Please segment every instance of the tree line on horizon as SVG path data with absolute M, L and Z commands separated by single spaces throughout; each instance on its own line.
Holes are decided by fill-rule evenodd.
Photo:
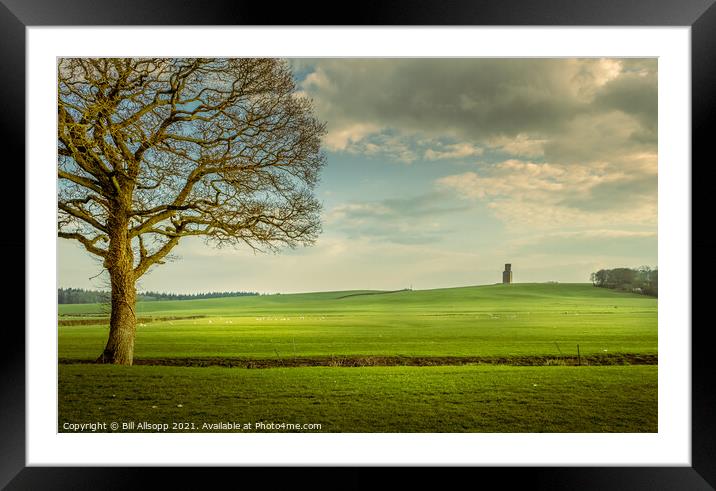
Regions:
M 591 273 L 590 279 L 595 287 L 599 287 L 606 288 L 658 297 L 658 269 L 647 266 L 642 266 L 638 268 L 626 268 L 602 269 L 596 272 Z
M 235 291 L 215 292 L 211 292 L 191 294 L 181 294 L 149 291 L 137 295 L 137 301 L 144 301 L 175 300 L 188 300 L 230 297 L 253 296 L 261 295 L 257 292 Z M 58 304 L 76 304 L 99 303 L 108 303 L 110 298 L 110 293 L 106 291 L 94 290 L 88 290 L 77 288 L 58 288 Z

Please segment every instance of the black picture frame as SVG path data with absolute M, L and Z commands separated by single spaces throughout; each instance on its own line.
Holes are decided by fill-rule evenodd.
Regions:
M 435 0 L 365 1 L 357 5 L 311 6 L 298 2 L 283 5 L 239 0 L 153 0 L 0 0 L 0 50 L 3 69 L 0 85 L 4 172 L 5 193 L 16 193 L 15 203 L 24 203 L 25 175 L 25 28 L 32 26 L 184 25 L 189 26 L 248 25 L 318 25 L 567 26 L 691 26 L 692 109 L 692 271 L 711 271 L 716 259 L 716 242 L 705 234 L 695 235 L 699 223 L 709 223 L 711 207 L 706 190 L 716 174 L 710 147 L 712 122 L 716 117 L 716 0 L 467 0 L 439 1 Z M 692 322 L 692 467 L 511 467 L 456 469 L 452 478 L 485 481 L 494 478 L 508 488 L 517 483 L 529 483 L 530 488 L 569 489 L 714 489 L 716 485 L 716 396 L 710 380 L 710 322 L 697 323 L 694 314 L 709 302 L 710 289 L 697 286 L 698 275 L 693 273 L 691 286 Z M 136 468 L 26 467 L 25 436 L 25 337 L 22 329 L 7 323 L 3 337 L 0 418 L 0 485 L 12 489 L 115 489 L 146 485 L 146 472 L 160 479 L 163 488 L 191 489 L 195 483 L 219 482 L 218 469 Z M 340 478 L 341 488 L 373 487 L 378 478 L 373 476 L 374 469 L 351 468 Z M 25 234 L 18 232 L 3 235 L 0 244 L 4 258 L 25 257 L 25 264 L 33 259 L 25 255 Z M 329 482 L 324 470 L 305 468 L 291 470 L 286 482 L 314 481 Z M 276 472 L 267 477 L 267 469 L 240 469 L 242 482 L 257 478 L 275 488 L 280 478 Z M 6 300 L 19 296 L 19 273 L 4 285 Z M 427 484 L 424 469 L 412 469 L 409 476 Z M 9 261 L 19 267 L 20 260 Z M 223 468 L 222 473 L 236 471 Z

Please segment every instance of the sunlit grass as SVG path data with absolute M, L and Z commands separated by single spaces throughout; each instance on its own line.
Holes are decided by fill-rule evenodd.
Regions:
M 139 322 L 135 357 L 142 358 L 225 356 L 230 357 L 280 358 L 301 356 L 358 355 L 451 356 L 576 355 L 578 345 L 582 354 L 657 353 L 657 307 L 655 299 L 636 295 L 622 294 L 586 285 L 556 285 L 548 284 L 475 287 L 346 297 L 344 292 L 334 293 L 140 303 L 137 308 L 141 316 L 207 315 L 197 319 Z M 108 326 L 63 326 L 59 328 L 59 357 L 73 359 L 94 359 L 105 345 Z M 92 312 L 97 306 L 63 306 L 59 310 Z
M 251 369 L 214 367 L 136 366 L 128 367 L 65 363 L 75 360 L 94 360 L 104 347 L 108 330 L 105 320 L 98 316 L 96 325 L 59 326 L 59 357 L 65 362 L 59 366 L 59 431 L 65 422 L 100 421 L 194 422 L 194 431 L 209 431 L 201 423 L 236 422 L 318 423 L 324 432 L 657 432 L 657 365 L 591 366 L 536 366 L 532 367 L 472 365 L 452 366 L 386 366 L 347 368 L 338 366 Z M 511 357 L 576 356 L 578 344 L 581 355 L 657 355 L 657 299 L 595 288 L 590 285 L 520 284 L 362 295 L 346 292 L 139 303 L 135 360 L 222 358 L 269 360 L 351 356 L 404 357 L 501 357 L 509 364 Z M 62 318 L 86 319 L 102 310 L 96 305 L 60 305 Z

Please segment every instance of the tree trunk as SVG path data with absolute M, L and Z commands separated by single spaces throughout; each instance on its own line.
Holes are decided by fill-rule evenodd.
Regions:
M 105 349 L 97 360 L 98 363 L 132 365 L 133 359 L 136 330 L 136 317 L 135 312 L 136 294 L 135 277 L 133 269 L 133 258 L 126 223 L 115 224 L 116 233 L 111 234 L 109 247 L 105 265 L 109 272 L 111 284 L 111 309 L 109 337 Z

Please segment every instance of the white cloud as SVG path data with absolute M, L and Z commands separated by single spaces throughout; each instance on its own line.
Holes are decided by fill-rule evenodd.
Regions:
M 547 235 L 545 237 L 561 239 L 570 239 L 574 238 L 581 239 L 608 239 L 631 238 L 653 238 L 657 237 L 656 231 L 642 231 L 632 230 L 610 229 L 593 229 L 589 230 L 572 231 L 560 232 L 554 232 Z
M 592 101 L 598 91 L 610 82 L 616 79 L 622 74 L 624 63 L 622 60 L 612 59 L 581 59 L 579 60 L 567 60 L 568 65 L 572 65 L 570 85 L 572 86 L 576 96 L 586 101 Z
M 544 146 L 548 141 L 547 139 L 534 137 L 524 134 L 519 134 L 514 136 L 497 136 L 487 140 L 487 144 L 495 150 L 501 151 L 516 157 L 521 157 L 532 158 L 544 156 Z
M 466 199 L 485 202 L 486 206 L 509 227 L 551 229 L 561 227 L 603 227 L 618 224 L 647 225 L 655 226 L 657 209 L 656 182 L 652 169 L 655 157 L 637 153 L 632 159 L 624 158 L 618 165 L 602 162 L 580 166 L 508 160 L 478 172 L 472 171 L 440 178 L 435 182 L 440 188 L 453 190 Z
M 347 203 L 341 204 L 328 211 L 324 216 L 324 223 L 331 224 L 339 223 L 349 218 L 352 225 L 359 225 L 366 222 L 367 218 L 373 218 L 379 216 L 385 216 L 391 214 L 391 210 L 383 204 L 379 203 L 374 203 L 365 202 L 361 203 Z
M 459 220 L 456 215 L 467 211 L 471 208 L 448 194 L 432 192 L 411 197 L 391 198 L 375 201 L 353 202 L 338 204 L 326 212 L 323 220 L 327 229 L 352 239 L 357 238 L 369 238 L 377 242 L 411 245 L 441 242 Z
M 332 151 L 343 151 L 351 149 L 355 152 L 355 145 L 359 144 L 361 141 L 369 135 L 379 132 L 380 128 L 377 125 L 365 123 L 357 123 L 341 127 L 337 129 L 332 129 L 329 125 L 329 130 L 323 141 L 326 148 Z
M 430 160 L 457 159 L 482 155 L 484 151 L 483 149 L 469 143 L 458 143 L 456 144 L 450 144 L 439 147 L 437 149 L 429 148 L 425 151 L 425 159 Z

